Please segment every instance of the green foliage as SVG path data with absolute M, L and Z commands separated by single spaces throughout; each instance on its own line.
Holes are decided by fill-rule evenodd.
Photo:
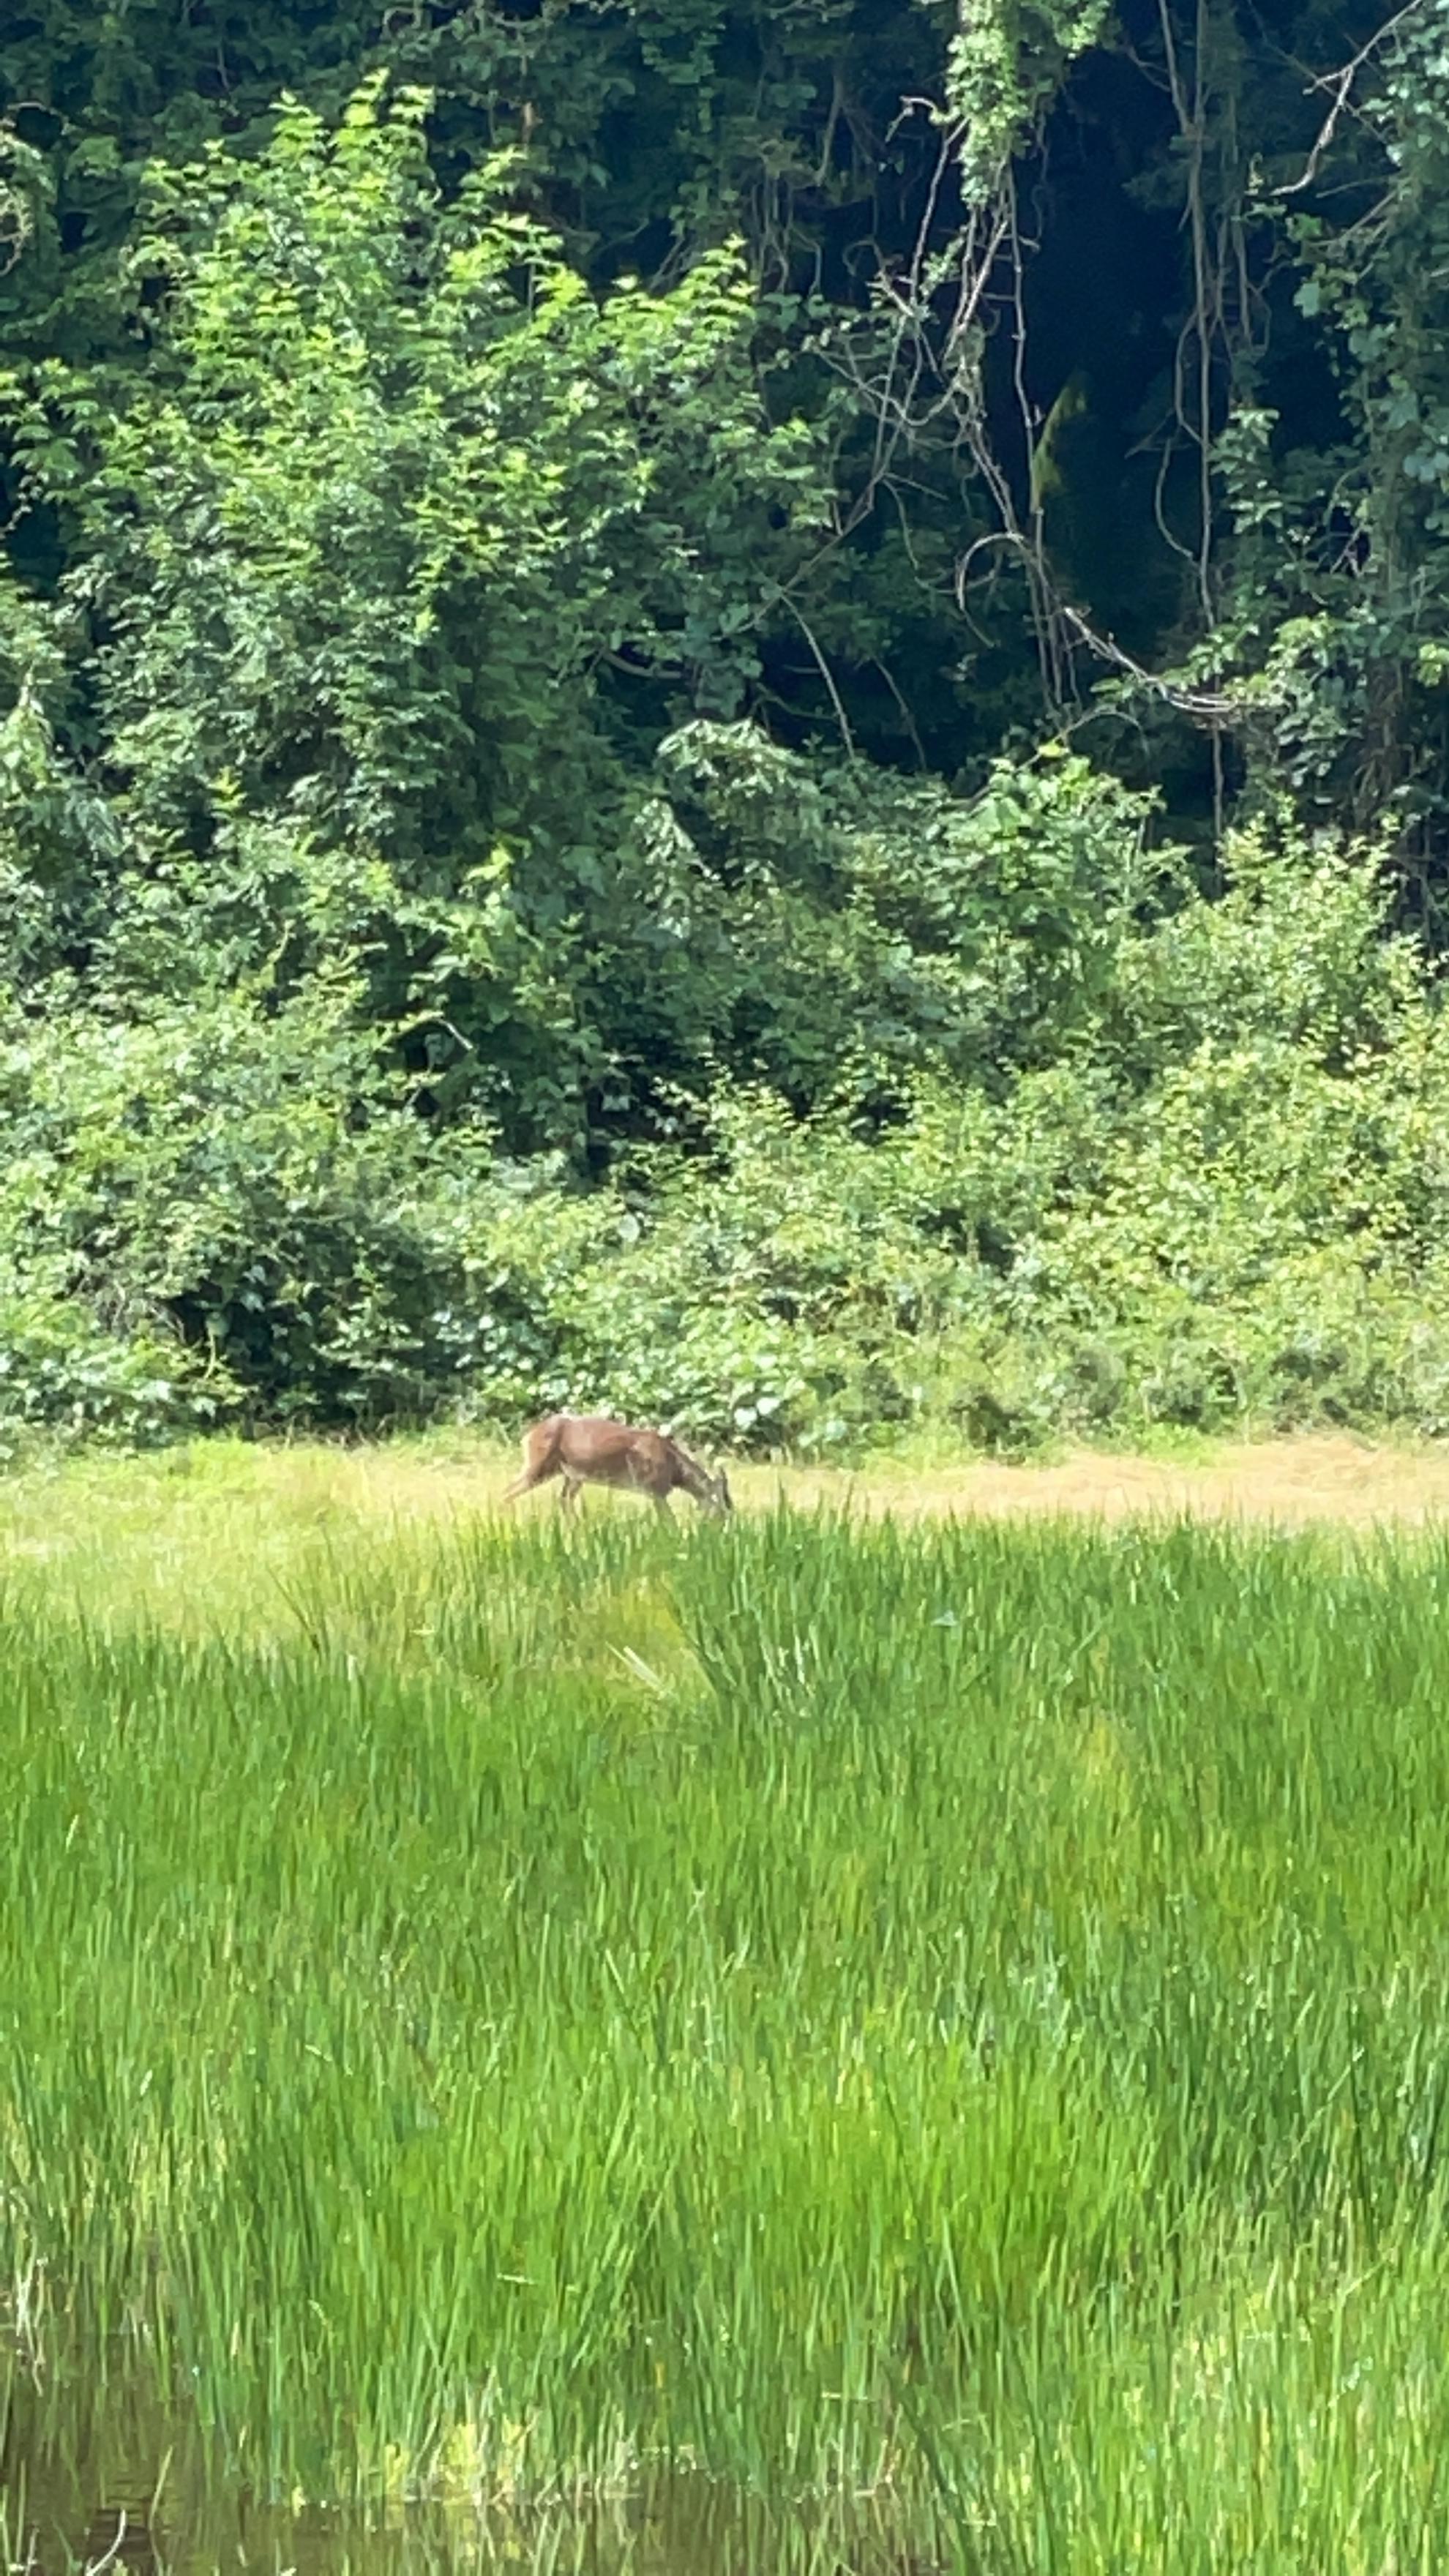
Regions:
M 123 1021 L 95 1017 L 53 992 L 43 1019 L 13 1011 L 0 1037 L 0 1104 L 10 1145 L 0 1189 L 1 1280 L 9 1354 L 0 1388 L 0 1427 L 16 1434 L 43 1422 L 66 1434 L 98 1426 L 139 1435 L 240 1414 L 345 1420 L 389 1415 L 433 1401 L 458 1357 L 445 1314 L 451 1244 L 437 1208 L 425 1130 L 372 1065 L 372 1042 L 358 1028 L 355 992 L 320 982 L 271 1009 L 240 995 L 194 997 Z M 468 1150 L 455 1136 L 449 1162 L 456 1177 Z
M 1337 438 L 1310 442 L 1252 391 L 1225 430 L 1219 456 L 1236 529 L 1230 590 L 1212 658 L 1246 674 L 1243 708 L 1257 766 L 1266 784 L 1290 786 L 1301 812 L 1369 822 L 1392 810 L 1414 910 L 1442 937 L 1443 876 L 1438 849 L 1445 802 L 1446 724 L 1440 639 L 1449 605 L 1449 375 L 1445 361 L 1449 235 L 1449 72 L 1443 7 L 1427 4 L 1394 14 L 1358 60 L 1358 93 L 1338 151 L 1319 150 L 1272 211 L 1293 246 L 1298 276 L 1290 333 L 1325 335 L 1338 390 Z M 1351 192 L 1358 212 L 1346 222 L 1340 201 Z
M 1010 164 L 1057 93 L 1072 60 L 1103 39 L 1112 0 L 990 0 L 988 5 L 963 10 L 949 51 L 946 86 L 950 115 L 959 122 L 961 171 L 967 199 L 983 199 L 1000 186 Z
M 685 936 L 716 994 L 715 1043 L 747 1068 L 678 1101 L 679 1142 L 635 1144 L 592 1186 L 560 1155 L 503 1161 L 485 1124 L 417 1110 L 431 1077 L 398 1070 L 399 1044 L 380 1054 L 359 971 L 160 994 L 124 1013 L 53 986 L 12 1011 L 0 1071 L 11 1149 L 0 1204 L 7 1291 L 26 1320 L 0 1394 L 0 1425 L 161 1429 L 198 1417 L 374 1424 L 445 1409 L 507 1423 L 552 1407 L 609 1404 L 746 1446 L 849 1450 L 914 1429 L 1016 1448 L 1048 1435 L 1335 1418 L 1449 1428 L 1449 1343 L 1436 1327 L 1449 1218 L 1449 1043 L 1434 981 L 1386 919 L 1392 889 L 1368 859 L 1257 832 L 1234 843 L 1229 891 L 1209 901 L 1142 848 L 1143 812 L 1072 760 L 1001 775 L 970 810 L 923 791 L 888 831 L 851 784 L 800 803 L 796 845 L 770 867 L 780 781 L 745 736 L 705 728 L 677 741 L 667 768 L 705 889 Z M 73 1336 L 76 1383 L 51 1363 Z
M 623 290 L 599 306 L 538 227 L 501 209 L 498 171 L 481 170 L 445 209 L 426 168 L 419 97 L 383 103 L 374 83 L 330 134 L 307 109 L 286 107 L 264 155 L 243 163 L 216 148 L 199 168 L 154 179 L 152 221 L 127 262 L 134 314 L 155 340 L 147 367 L 115 374 L 101 403 L 94 371 L 47 363 L 13 397 L 30 488 L 60 510 L 83 569 L 65 587 L 101 632 L 88 672 L 109 782 L 133 855 L 110 911 L 106 967 L 132 990 L 191 956 L 204 976 L 261 965 L 294 977 L 326 957 L 368 958 L 372 1012 L 431 1016 L 434 1045 L 461 1088 L 545 1139 L 570 1115 L 568 1092 L 603 1076 L 620 1034 L 605 984 L 649 963 L 648 886 L 630 875 L 629 786 L 599 704 L 600 673 L 622 660 L 728 699 L 768 601 L 817 532 L 826 504 L 815 435 L 800 421 L 766 419 L 749 369 L 752 299 L 731 252 L 704 257 L 670 296 Z M 576 1027 L 581 982 L 595 1007 Z
M 1068 1023 L 1058 1058 L 993 1091 L 928 1074 L 909 1083 L 883 1129 L 843 1108 L 800 1122 L 774 1096 L 716 1094 L 710 1154 L 663 1164 L 582 1201 L 547 1186 L 492 1236 L 516 1296 L 548 1325 L 561 1365 L 535 1393 L 581 1406 L 610 1397 L 724 1439 L 815 1448 L 897 1440 L 913 1424 L 1013 1448 L 1058 1431 L 1135 1436 L 1156 1423 L 1297 1425 L 1322 1417 L 1449 1428 L 1449 1339 L 1437 1327 L 1449 1215 L 1449 1042 L 1410 947 L 1384 935 L 1385 893 L 1362 862 L 1270 845 L 1259 834 L 1238 847 L 1239 880 L 1221 903 L 1191 898 L 1154 930 L 1120 938 L 1118 974 L 1085 1038 Z
M 203 1418 L 337 1424 L 606 1401 L 751 1442 L 849 1446 L 917 1424 L 1016 1445 L 1054 1430 L 1339 1413 L 1439 1427 L 1440 997 L 1426 958 L 1442 899 L 1442 14 L 1424 0 L 1365 50 L 1318 145 L 1298 81 L 1233 5 L 1159 12 L 1141 65 L 1096 6 L 988 6 L 951 31 L 929 0 L 784 13 L 753 0 L 412 20 L 350 7 L 305 30 L 266 0 L 237 0 L 167 53 L 144 12 L 83 19 L 37 0 L 0 125 L 0 302 L 7 563 L 0 585 L 0 919 L 8 1159 L 0 1199 L 5 1438 L 95 1426 L 148 1439 Z M 1068 571 L 1089 609 L 1117 599 L 1192 681 L 1110 700 L 1154 713 L 1117 774 L 1082 756 L 1072 626 L 1051 600 Z M 1133 786 L 1174 739 L 1164 705 L 1212 717 L 1214 764 Z M 1238 736 L 1256 826 L 1222 834 Z M 1166 261 L 1140 293 L 1118 274 L 1134 241 Z M 1282 51 L 1318 61 L 1326 34 L 1305 12 Z M 1335 196 L 1346 172 L 1374 209 L 1348 221 Z M 1348 854 L 1303 832 L 1359 823 Z
M 212 872 L 197 858 L 123 875 L 112 925 L 93 944 L 93 999 L 73 983 L 32 984 L 14 1003 L 2 1077 L 12 1145 L 0 1215 L 18 1292 L 69 1300 L 86 1351 L 95 1318 L 113 1335 L 175 1333 L 174 1405 L 246 1410 L 252 1419 L 374 1420 L 459 1400 L 505 1416 L 608 1386 L 616 1400 L 759 1436 L 802 1426 L 801 1402 L 877 1324 L 811 1305 L 808 1344 L 755 1253 L 732 1258 L 689 1231 L 701 1186 L 748 1239 L 775 1221 L 764 1170 L 819 1154 L 852 1100 L 904 1107 L 929 1066 L 1001 1087 L 1016 1063 L 1060 1060 L 1099 1022 L 1114 955 L 1133 938 L 1142 810 L 1070 760 L 999 778 L 974 810 L 922 788 L 903 813 L 849 780 L 825 792 L 743 730 L 696 727 L 667 746 L 660 773 L 674 800 L 643 819 L 640 846 L 671 857 L 682 916 L 668 926 L 693 980 L 692 1072 L 713 1077 L 708 1161 L 642 1148 L 606 1195 L 582 1192 L 549 1166 L 494 1173 L 486 1128 L 416 1113 L 431 1074 L 398 1071 L 408 1032 L 378 1028 L 367 965 L 305 967 L 309 953 L 360 952 L 361 888 L 314 847 L 240 818 L 216 839 Z M 770 1090 L 732 1102 L 720 1079 L 731 1059 Z M 288 909 L 295 967 L 261 954 Z M 20 1416 L 68 1420 L 60 1398 L 30 1396 Z M 663 1249 L 669 1304 L 640 1278 Z M 215 977 L 198 983 L 197 920 Z M 870 1205 L 869 1147 L 852 1198 Z M 823 1122 L 797 1128 L 779 1094 Z

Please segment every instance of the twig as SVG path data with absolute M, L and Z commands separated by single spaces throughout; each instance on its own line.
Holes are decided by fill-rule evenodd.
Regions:
M 1282 198 L 1300 192 L 1312 184 L 1322 159 L 1331 144 L 1341 117 L 1348 104 L 1354 82 L 1359 72 L 1381 44 L 1422 5 L 1422 0 L 1405 0 L 1405 4 L 1379 28 L 1339 72 L 1320 76 L 1308 85 L 1310 91 L 1332 88 L 1334 95 L 1329 111 L 1312 146 L 1303 172 L 1299 178 L 1274 192 Z
M 1073 630 L 1087 649 L 1175 708 L 1201 722 L 1215 727 L 1242 712 L 1243 700 L 1225 692 L 1188 689 L 1146 669 L 1110 638 L 1099 634 L 1078 610 L 1059 602 L 1057 614 Z
M 124 2507 L 118 2510 L 118 2525 L 115 2537 L 111 2545 L 98 2560 L 87 2561 L 84 2576 L 102 2576 L 102 2572 L 112 2567 L 119 2558 L 128 2527 L 128 2520 Z
M 844 705 L 826 657 L 807 619 L 786 590 L 781 586 L 777 596 L 798 624 L 822 677 L 834 711 L 847 758 L 853 763 L 857 757 L 856 745 Z

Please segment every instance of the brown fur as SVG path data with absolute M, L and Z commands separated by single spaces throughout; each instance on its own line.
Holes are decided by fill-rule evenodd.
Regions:
M 670 1495 L 675 1489 L 688 1493 L 704 1511 L 722 1515 L 733 1508 L 724 1471 L 712 1474 L 671 1438 L 653 1429 L 631 1427 L 601 1416 L 578 1416 L 562 1413 L 547 1417 L 528 1430 L 523 1443 L 523 1469 L 501 1498 L 508 1502 L 557 1476 L 562 1479 L 561 1504 L 571 1507 L 586 1482 L 646 1495 L 667 1515 Z

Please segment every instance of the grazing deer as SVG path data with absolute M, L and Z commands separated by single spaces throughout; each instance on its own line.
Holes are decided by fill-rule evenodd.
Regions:
M 666 1517 L 670 1515 L 669 1494 L 677 1488 L 689 1494 L 707 1512 L 722 1516 L 733 1508 L 724 1471 L 712 1475 L 673 1440 L 653 1429 L 629 1427 L 604 1416 L 551 1415 L 530 1428 L 523 1441 L 523 1471 L 504 1492 L 505 1503 L 559 1475 L 562 1480 L 561 1505 L 572 1506 L 586 1482 L 646 1494 Z

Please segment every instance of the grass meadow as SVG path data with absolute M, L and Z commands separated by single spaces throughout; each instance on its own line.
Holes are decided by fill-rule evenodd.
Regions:
M 569 1529 L 549 1510 L 421 1514 L 360 1503 L 345 1471 L 225 1452 L 19 1479 L 0 1492 L 0 2267 L 12 2401 L 31 2423 L 132 2414 L 254 2496 L 470 2516 L 670 2497 L 711 2525 L 710 2554 L 653 2537 L 648 2563 L 946 2567 L 1002 2576 L 1431 2570 L 1449 2562 L 1449 1547 L 1444 1534 L 850 1518 L 783 1507 L 675 1529 L 596 1497 Z

